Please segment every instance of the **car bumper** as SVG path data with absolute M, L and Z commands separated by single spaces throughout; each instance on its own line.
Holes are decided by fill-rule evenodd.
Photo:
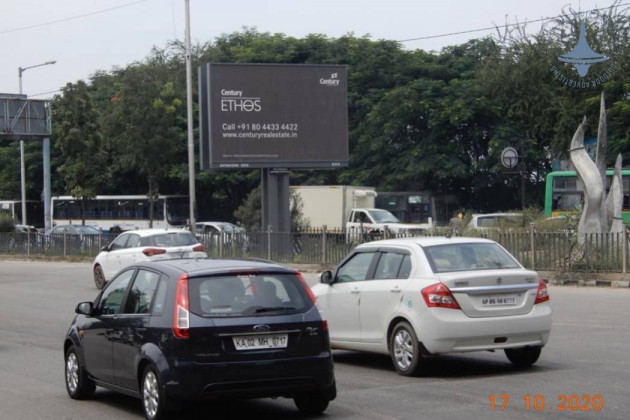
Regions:
M 167 395 L 173 398 L 184 399 L 227 397 L 252 398 L 275 397 L 292 397 L 300 394 L 317 392 L 328 396 L 330 400 L 336 398 L 336 392 L 332 356 L 329 351 L 317 356 L 291 359 L 221 363 L 203 363 L 171 361 L 169 376 L 163 381 Z
M 547 342 L 550 334 L 552 314 L 550 306 L 545 302 L 534 306 L 530 313 L 521 315 L 485 318 L 471 318 L 467 316 L 460 310 L 441 308 L 433 308 L 424 312 L 418 323 L 414 327 L 418 334 L 418 338 L 430 354 L 437 354 L 455 352 L 464 352 L 513 348 L 528 346 L 544 346 Z

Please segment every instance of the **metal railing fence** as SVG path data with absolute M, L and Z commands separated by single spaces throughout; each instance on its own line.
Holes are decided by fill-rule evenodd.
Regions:
M 537 232 L 533 224 L 529 230 L 514 232 L 489 231 L 479 232 L 466 232 L 466 236 L 481 236 L 497 241 L 516 257 L 525 267 L 543 271 L 627 272 L 628 250 L 628 232 L 584 235 L 580 238 L 573 232 Z M 408 235 L 383 232 L 358 234 L 341 230 L 331 230 L 323 228 L 287 233 L 274 231 L 241 233 L 199 235 L 198 240 L 207 247 L 209 257 L 228 258 L 258 258 L 287 263 L 300 263 L 336 265 L 358 244 L 383 239 L 403 237 Z M 94 258 L 103 247 L 112 241 L 117 235 L 47 235 L 40 233 L 0 233 L 0 254 L 20 256 L 82 257 Z M 423 236 L 443 236 L 452 234 L 451 229 L 437 230 L 423 232 Z

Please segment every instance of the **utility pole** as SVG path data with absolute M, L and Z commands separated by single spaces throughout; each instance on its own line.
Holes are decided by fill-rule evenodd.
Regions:
M 22 216 L 21 220 L 22 224 L 27 225 L 26 203 L 26 192 L 25 169 L 24 144 L 24 140 L 20 138 L 20 158 L 21 180 L 21 188 Z M 19 82 L 19 94 L 22 95 L 23 94 L 22 81 L 22 75 L 25 70 L 38 67 L 55 64 L 57 60 L 52 60 L 39 64 L 31 66 L 18 68 Z
M 193 110 L 192 83 L 192 70 L 190 18 L 189 0 L 185 0 L 186 26 L 186 35 L 185 45 L 187 98 L 188 146 L 189 192 L 189 203 L 190 211 L 189 220 L 190 230 L 194 236 L 196 232 L 195 223 L 196 194 L 195 190 L 194 145 Z

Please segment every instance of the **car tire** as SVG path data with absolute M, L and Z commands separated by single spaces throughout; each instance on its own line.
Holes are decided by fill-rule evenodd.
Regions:
M 305 414 L 310 415 L 318 415 L 323 413 L 327 408 L 329 404 L 330 400 L 325 396 L 321 394 L 315 393 L 317 394 L 311 394 L 298 396 L 294 398 L 294 402 L 299 411 Z
M 147 420 L 165 420 L 174 418 L 175 412 L 168 403 L 163 391 L 160 378 L 156 368 L 150 365 L 145 368 L 143 373 L 140 385 L 142 406 L 144 414 Z
M 512 364 L 518 367 L 528 367 L 534 364 L 538 359 L 541 353 L 541 346 L 528 346 L 528 347 L 505 349 L 504 351 L 507 357 Z
M 65 380 L 67 392 L 70 398 L 79 400 L 89 398 L 94 394 L 96 386 L 94 382 L 90 379 L 81 362 L 77 353 L 75 346 L 73 345 L 68 348 L 65 355 Z
M 414 330 L 408 322 L 402 321 L 395 326 L 390 337 L 390 355 L 395 368 L 398 373 L 403 376 L 417 376 L 421 369 L 423 360 L 420 351 L 420 345 Z
M 96 288 L 99 290 L 103 289 L 103 288 L 107 282 L 103 271 L 101 266 L 97 264 L 94 268 L 94 280 Z

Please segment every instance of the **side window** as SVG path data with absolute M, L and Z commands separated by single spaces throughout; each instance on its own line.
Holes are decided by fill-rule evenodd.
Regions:
M 399 271 L 404 255 L 402 254 L 387 252 L 382 253 L 380 258 L 374 275 L 374 279 L 397 279 Z
M 152 301 L 159 284 L 160 274 L 151 271 L 139 269 L 127 299 L 125 306 L 124 313 L 141 314 L 148 314 L 150 311 Z
M 400 279 L 406 279 L 410 277 L 412 267 L 410 255 L 404 255 L 398 275 L 399 280 Z
M 110 250 L 116 250 L 125 248 L 125 245 L 130 235 L 121 235 L 115 239 L 111 244 L 110 246 Z
M 140 245 L 140 236 L 136 234 L 129 234 L 128 237 L 129 238 L 125 246 L 125 248 L 132 248 L 139 247 Z
M 129 284 L 134 274 L 135 270 L 127 270 L 113 279 L 102 294 L 97 308 L 99 315 L 111 315 L 116 314 L 119 312 Z
M 336 280 L 340 282 L 353 282 L 366 280 L 369 269 L 373 258 L 376 254 L 376 252 L 364 252 L 356 254 L 340 268 L 337 273 Z
M 154 301 L 152 313 L 154 315 L 159 315 L 163 313 L 165 305 L 166 300 L 167 288 L 167 284 L 166 279 L 162 278 L 159 283 L 155 296 Z
M 354 218 L 353 218 L 352 222 L 359 223 L 365 223 L 369 221 L 369 220 L 364 213 L 360 211 L 356 211 L 354 214 Z

